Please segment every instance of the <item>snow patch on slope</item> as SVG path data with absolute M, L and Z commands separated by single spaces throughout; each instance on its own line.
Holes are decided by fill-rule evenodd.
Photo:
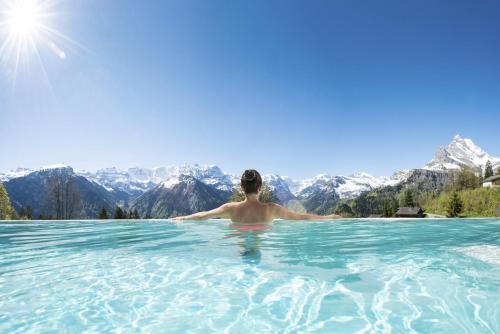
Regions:
M 42 171 L 57 169 L 62 169 L 71 168 L 71 167 L 63 163 L 59 163 L 55 164 L 43 166 L 39 169 Z
M 353 198 L 359 196 L 362 192 L 372 190 L 379 187 L 387 185 L 390 179 L 386 177 L 376 177 L 366 173 L 358 173 L 348 176 L 342 176 L 344 182 L 339 185 L 336 190 L 341 198 Z
M 8 171 L 6 172 L 0 173 L 0 182 L 6 182 L 12 179 L 20 177 L 23 177 L 35 171 L 29 168 L 16 168 L 18 169 Z
M 160 184 L 165 188 L 170 189 L 177 185 L 181 183 L 181 178 L 177 176 L 173 176 L 171 177 L 165 181 L 164 181 Z
M 47 171 L 59 169 L 72 169 L 71 167 L 65 164 L 59 163 L 57 164 L 43 166 L 38 169 L 26 168 L 20 167 L 14 170 L 7 171 L 2 173 L 1 171 L 0 174 L 0 182 L 6 182 L 12 179 L 13 179 L 26 176 L 34 172 L 41 171 Z

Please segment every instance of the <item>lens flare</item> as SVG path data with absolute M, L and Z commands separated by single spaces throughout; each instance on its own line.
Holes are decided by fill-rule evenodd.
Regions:
M 56 5 L 62 2 L 59 0 L 4 0 L 0 6 L 0 60 L 2 65 L 6 68 L 6 72 L 11 75 L 14 85 L 19 70 L 20 64 L 28 64 L 34 60 L 39 64 L 48 83 L 50 83 L 44 62 L 44 56 L 49 50 L 49 56 L 51 55 L 62 61 L 66 60 L 68 55 L 65 49 L 72 45 L 82 48 L 82 46 L 69 38 L 64 34 L 53 27 L 54 22 L 57 17 L 55 10 Z
M 43 11 L 37 1 L 23 1 L 17 2 L 5 12 L 7 29 L 11 35 L 18 39 L 33 39 L 40 29 Z

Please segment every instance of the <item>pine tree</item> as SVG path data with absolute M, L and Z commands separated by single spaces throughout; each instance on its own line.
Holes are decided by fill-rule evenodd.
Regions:
M 232 194 L 229 200 L 229 202 L 239 202 L 244 200 L 245 198 L 244 193 L 237 187 L 235 187 L 232 192 Z
M 393 207 L 392 202 L 391 200 L 385 200 L 383 203 L 383 216 L 386 217 L 393 217 L 394 215 Z
M 126 214 L 122 208 L 118 206 L 117 206 L 115 210 L 114 219 L 126 219 Z
M 31 220 L 33 219 L 33 211 L 31 207 L 32 206 L 27 206 L 26 209 L 26 219 Z
M 448 217 L 457 217 L 463 210 L 463 202 L 460 197 L 459 198 L 458 192 L 454 192 L 450 198 L 447 209 Z
M 109 219 L 109 218 L 106 208 L 103 207 L 99 213 L 99 214 L 98 218 L 101 219 Z
M 262 186 L 262 189 L 259 196 L 259 200 L 264 203 L 279 203 L 279 200 L 270 187 L 264 182 Z
M 397 198 L 394 196 L 392 196 L 391 200 L 392 210 L 394 214 L 398 211 L 399 206 L 399 202 Z
M 128 219 L 140 219 L 140 216 L 137 209 L 131 210 L 133 209 L 131 209 L 128 214 Z
M 1 182 L 0 185 L 0 220 L 7 220 L 16 219 L 16 213 L 12 206 L 7 192 L 5 188 Z
M 500 167 L 498 167 L 496 171 L 496 175 L 500 175 Z
M 274 203 L 279 203 L 279 200 L 270 187 L 265 182 L 262 184 L 262 188 L 259 196 L 259 200 L 262 202 L 267 203 L 273 202 Z M 245 196 L 243 192 L 238 188 L 234 188 L 231 197 L 230 196 L 229 202 L 238 202 L 243 201 L 245 200 Z
M 469 168 L 461 168 L 459 172 L 455 174 L 453 189 L 460 191 L 460 190 L 473 189 L 480 187 L 482 182 L 481 178 L 477 176 L 473 170 Z
M 354 213 L 352 209 L 348 204 L 344 203 L 338 203 L 334 211 L 335 214 L 340 215 L 343 217 L 353 217 L 354 215 Z M 297 212 L 301 210 L 293 210 L 293 208 L 290 208 L 288 203 L 287 207 L 288 209 L 292 209 L 292 211 L 296 211 Z M 305 211 L 305 209 L 302 210 Z
M 409 207 L 414 207 L 415 205 L 414 199 L 413 198 L 413 194 L 411 190 L 410 189 L 406 189 L 404 193 L 404 206 Z
M 488 160 L 485 167 L 484 178 L 485 179 L 486 179 L 494 175 L 493 168 L 491 162 Z
M 18 214 L 21 220 L 22 219 L 26 216 L 26 211 L 24 207 L 21 207 L 21 208 L 18 213 Z
M 26 206 L 28 207 L 22 207 L 19 212 L 19 219 L 24 220 L 31 220 L 32 218 L 32 210 L 30 206 Z

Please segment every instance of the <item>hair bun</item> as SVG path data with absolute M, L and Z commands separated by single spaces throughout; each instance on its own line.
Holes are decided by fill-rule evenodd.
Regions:
M 258 171 L 254 169 L 248 169 L 246 170 L 245 170 L 241 177 L 241 183 L 240 185 L 245 194 L 252 194 L 257 193 L 260 191 L 262 184 L 262 178 Z
M 244 177 L 245 181 L 250 182 L 254 181 L 256 177 L 256 174 L 254 170 L 246 170 L 244 173 Z

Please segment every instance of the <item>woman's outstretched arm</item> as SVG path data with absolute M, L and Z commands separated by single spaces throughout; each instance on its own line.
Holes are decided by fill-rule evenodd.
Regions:
M 297 213 L 290 210 L 280 205 L 272 203 L 272 205 L 274 218 L 278 218 L 290 220 L 327 220 L 343 218 L 340 216 L 335 214 L 325 215 L 319 215 L 307 213 Z
M 219 207 L 209 211 L 200 212 L 193 214 L 185 216 L 181 216 L 173 218 L 171 219 L 178 220 L 202 220 L 219 217 L 227 217 L 232 207 L 231 203 L 227 203 Z

